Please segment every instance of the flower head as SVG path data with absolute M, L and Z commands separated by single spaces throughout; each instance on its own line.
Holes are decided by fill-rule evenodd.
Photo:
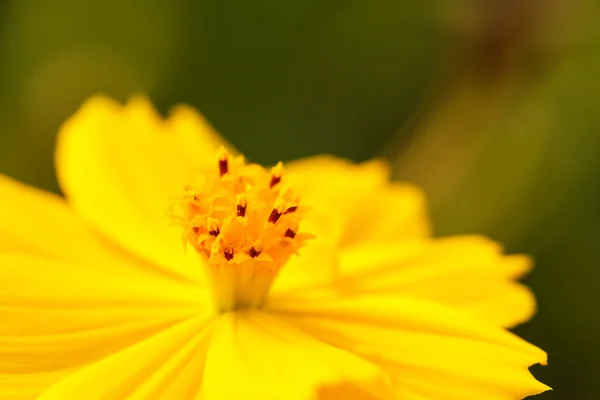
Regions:
M 106 399 L 411 399 L 520 399 L 549 389 L 530 375 L 528 366 L 546 362 L 545 352 L 504 330 L 528 319 L 535 312 L 531 291 L 514 281 L 530 269 L 528 257 L 504 255 L 497 245 L 482 237 L 469 236 L 437 239 L 430 236 L 423 196 L 416 187 L 389 182 L 386 164 L 380 160 L 357 165 L 331 157 L 317 157 L 268 168 L 247 162 L 194 111 L 182 106 L 163 120 L 145 99 L 135 99 L 123 106 L 101 96 L 90 99 L 61 129 L 57 153 L 59 177 L 66 201 L 0 176 L 0 398 L 53 400 Z

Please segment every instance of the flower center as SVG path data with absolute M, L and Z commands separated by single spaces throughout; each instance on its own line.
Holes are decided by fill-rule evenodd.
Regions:
M 239 308 L 259 307 L 263 304 L 270 289 L 282 266 L 310 236 L 298 232 L 301 213 L 298 197 L 292 189 L 286 186 L 283 177 L 283 167 L 281 161 L 269 171 L 257 164 L 246 164 L 243 156 L 233 157 L 222 147 L 218 152 L 214 168 L 203 173 L 195 184 L 189 185 L 172 210 L 171 219 L 184 229 L 183 237 L 207 262 L 207 273 L 216 304 L 220 311 L 227 311 Z

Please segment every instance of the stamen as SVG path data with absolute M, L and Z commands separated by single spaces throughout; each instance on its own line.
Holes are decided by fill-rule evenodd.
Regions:
M 248 252 L 248 256 L 252 258 L 256 258 L 257 257 L 262 253 L 263 249 L 263 245 L 261 239 L 259 239 L 254 242 L 252 246 Z
M 225 149 L 222 145 L 218 151 L 218 161 L 220 177 L 228 173 L 229 167 L 229 154 L 226 149 Z
M 273 209 L 268 219 L 268 222 L 275 224 L 279 219 L 283 213 L 285 209 L 286 209 L 284 200 L 280 198 L 277 198 Z
M 209 218 L 207 223 L 208 227 L 208 232 L 210 236 L 216 237 L 220 234 L 220 230 L 219 223 L 216 219 L 212 218 Z
M 272 223 L 276 223 L 278 221 L 282 214 L 280 213 L 275 209 L 273 209 L 268 219 L 268 222 Z
M 230 247 L 223 250 L 223 253 L 226 260 L 229 261 L 233 259 L 234 257 L 234 251 L 232 246 L 230 246 Z
M 245 217 L 246 215 L 247 206 L 248 202 L 247 197 L 245 194 L 240 194 L 236 196 L 237 212 L 237 216 L 240 217 Z
M 253 247 L 252 247 L 249 252 L 249 256 L 252 258 L 257 258 L 255 257 L 259 256 L 262 251 L 263 250 L 257 250 Z
M 288 238 L 295 238 L 296 234 L 296 231 L 290 228 L 288 228 L 285 233 L 284 236 Z
M 272 188 L 278 184 L 281 180 L 283 172 L 283 166 L 282 161 L 278 162 L 276 166 L 271 169 L 271 175 L 270 188 Z
M 255 164 L 247 164 L 241 156 L 232 157 L 222 146 L 215 157 L 219 165 L 207 170 L 201 170 L 203 174 L 196 182 L 186 186 L 169 218 L 185 229 L 182 239 L 208 262 L 201 264 L 207 273 L 210 291 L 218 311 L 223 312 L 244 308 L 262 307 L 270 290 L 281 269 L 310 236 L 298 228 L 304 212 L 295 213 L 301 199 L 292 187 L 283 182 L 283 165 L 279 163 L 269 170 Z

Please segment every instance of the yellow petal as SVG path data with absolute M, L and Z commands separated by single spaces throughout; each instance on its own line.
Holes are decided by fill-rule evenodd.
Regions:
M 198 168 L 214 159 L 219 139 L 198 115 L 195 119 L 188 109 L 180 109 L 171 120 L 165 122 L 145 99 L 137 98 L 123 106 L 103 97 L 94 97 L 84 104 L 78 112 L 62 126 L 59 138 L 57 152 L 57 165 L 60 184 L 72 206 L 97 228 L 113 240 L 134 253 L 167 269 L 194 279 L 202 279 L 199 269 L 187 264 L 180 238 L 180 229 L 169 227 L 167 214 L 174 197 L 182 191 L 185 185 L 190 183 Z
M 215 156 L 214 151 L 224 145 L 231 155 L 237 155 L 238 151 L 222 137 L 217 132 L 205 118 L 195 108 L 185 105 L 179 105 L 172 108 L 169 117 L 165 122 L 172 133 L 181 143 L 177 149 L 182 152 L 183 161 L 188 162 L 192 172 L 199 166 L 208 165 L 214 162 Z M 198 156 L 203 156 L 199 160 Z
M 490 394 L 504 393 L 519 398 L 539 393 L 549 389 L 532 377 L 527 368 L 533 364 L 546 362 L 546 354 L 536 347 L 501 329 L 488 324 L 457 310 L 421 300 L 397 297 L 388 299 L 382 296 L 365 296 L 348 299 L 333 300 L 316 304 L 279 304 L 278 316 L 324 341 L 381 364 L 392 374 L 397 384 L 409 391 L 414 388 L 401 379 L 403 375 L 421 378 L 425 389 L 443 385 L 448 379 L 455 378 L 472 388 L 480 391 L 481 399 L 494 399 Z M 419 395 L 429 398 L 425 391 L 415 391 Z
M 54 195 L 17 182 L 7 177 L 0 175 L 0 253 L 20 253 L 44 256 L 62 260 L 68 260 L 82 263 L 104 265 L 114 263 L 118 256 L 82 221 L 69 209 L 63 199 Z
M 451 373 L 442 373 L 438 371 L 430 371 L 419 368 L 395 367 L 388 367 L 388 371 L 395 377 L 395 391 L 399 398 L 410 400 L 433 399 L 456 400 L 519 400 L 533 393 L 549 390 L 547 386 L 541 384 L 531 390 L 517 391 L 510 387 L 507 389 L 489 382 L 482 383 Z M 528 379 L 534 380 L 529 376 Z
M 83 266 L 28 256 L 10 255 L 0 255 L 0 369 L 0 373 L 18 374 L 51 371 L 75 367 L 100 358 L 171 325 L 184 318 L 201 313 L 209 307 L 202 302 L 206 295 L 200 288 L 161 276 L 151 271 L 125 265 Z
M 282 268 L 271 290 L 272 296 L 276 296 L 281 293 L 285 295 L 287 293 L 299 291 L 317 285 L 330 283 L 338 274 L 338 270 L 339 262 L 338 253 L 334 247 L 326 245 L 312 244 L 300 249 L 299 254 L 292 257 Z
M 86 307 L 107 307 L 128 305 L 154 307 L 180 307 L 193 308 L 204 305 L 206 293 L 201 286 L 174 279 L 142 266 L 121 263 L 121 264 L 98 266 L 82 266 L 78 264 L 57 261 L 31 256 L 6 254 L 0 256 L 0 306 L 34 307 L 51 309 L 52 307 L 78 309 Z
M 227 314 L 220 318 L 209 349 L 204 377 L 203 392 L 207 399 L 303 400 L 313 398 L 319 387 L 339 384 L 347 382 L 359 386 L 373 384 L 379 376 L 379 370 L 371 364 L 346 352 L 327 345 L 272 317 L 258 311 L 250 311 L 246 313 Z
M 189 358 L 179 363 L 176 377 L 162 385 L 159 398 L 160 400 L 187 399 L 191 400 L 203 398 L 201 390 L 202 384 L 201 376 L 203 375 L 208 348 L 210 341 L 208 334 L 212 332 L 207 330 L 193 352 L 188 352 Z M 175 363 L 171 362 L 171 365 L 176 365 Z
M 383 394 L 381 388 L 371 388 L 359 387 L 346 383 L 341 383 L 341 384 L 322 386 L 317 391 L 315 399 L 318 400 L 381 400 L 392 400 L 405 399 L 401 397 L 394 396 L 394 390 L 387 384 Z
M 441 303 L 458 307 L 500 326 L 509 327 L 528 320 L 535 313 L 535 300 L 530 290 L 512 280 L 530 269 L 532 263 L 526 256 L 504 256 L 500 247 L 488 239 L 476 236 L 464 236 L 426 241 L 405 241 L 394 246 L 383 244 L 366 244 L 345 249 L 341 254 L 340 267 L 343 276 L 336 282 L 338 293 L 347 296 L 364 293 L 398 294 L 431 300 Z
M 197 351 L 205 337 L 207 320 L 198 317 L 186 320 L 159 333 L 95 363 L 85 367 L 69 376 L 47 390 L 38 400 L 53 400 L 76 399 L 85 396 L 86 400 L 96 400 L 145 399 L 158 397 L 173 381 L 177 380 L 179 371 L 189 359 L 197 356 L 202 357 L 202 353 Z M 198 379 L 201 379 L 202 369 L 198 371 Z
M 70 369 L 68 370 L 63 370 L 30 374 L 4 374 L 0 373 L 0 399 L 7 400 L 28 400 L 35 399 L 47 388 L 60 380 L 75 370 Z
M 201 377 L 203 374 L 207 351 L 210 343 L 210 334 L 212 330 L 212 320 L 201 330 L 196 323 L 197 334 L 173 350 L 168 359 L 149 371 L 143 382 L 127 395 L 129 400 L 144 400 L 153 398 L 172 399 L 193 399 L 200 394 L 202 383 Z M 102 368 L 110 370 L 110 364 L 116 362 L 125 362 L 126 355 L 122 353 L 120 361 L 116 359 L 104 361 Z M 96 365 L 94 373 L 99 373 Z M 171 345 L 169 342 L 164 344 Z
M 533 293 L 527 286 L 517 283 L 501 283 L 495 284 L 482 285 L 482 291 L 471 291 L 471 298 L 463 298 L 458 305 L 461 309 L 480 319 L 497 326 L 510 328 L 528 321 L 536 312 L 536 301 Z
M 492 326 L 458 309 L 427 301 L 408 297 L 391 296 L 364 295 L 355 297 L 324 300 L 318 303 L 296 302 L 282 302 L 271 306 L 268 310 L 277 312 L 279 316 L 287 315 L 305 315 L 336 319 L 351 319 L 357 322 L 372 322 L 390 328 L 396 328 L 449 335 L 496 344 L 519 351 L 528 356 L 532 363 L 546 363 L 546 353 L 503 329 Z
M 389 176 L 389 166 L 379 159 L 361 164 L 354 164 L 342 159 L 329 156 L 318 156 L 296 161 L 286 164 L 284 182 L 289 184 L 298 190 L 302 197 L 302 204 L 310 205 L 311 209 L 303 223 L 303 229 L 316 235 L 321 240 L 326 240 L 337 243 L 341 240 L 346 229 L 346 224 L 352 214 L 371 197 L 374 191 L 384 186 Z
M 424 238 L 430 236 L 430 226 L 426 201 L 423 192 L 415 186 L 407 184 L 392 182 L 379 190 L 371 193 L 369 198 L 359 206 L 360 210 L 352 214 L 346 224 L 346 229 L 341 243 L 348 247 L 361 243 L 385 243 L 392 245 L 404 239 Z
M 487 238 L 480 236 L 456 236 L 447 238 L 424 240 L 407 240 L 401 241 L 392 246 L 385 243 L 365 243 L 361 245 L 356 245 L 343 250 L 341 262 L 342 273 L 350 275 L 360 273 L 369 274 L 386 269 L 405 272 L 420 271 L 429 267 L 435 267 L 441 264 L 458 267 L 462 266 L 479 268 L 484 270 L 491 265 L 495 266 L 502 261 L 502 248 L 496 243 Z M 514 275 L 514 269 L 502 268 L 506 270 L 497 269 L 498 274 Z M 419 266 L 414 264 L 419 262 Z
M 302 195 L 302 204 L 310 204 L 312 209 L 307 218 L 306 224 L 318 237 L 327 236 L 331 240 L 343 246 L 348 246 L 360 242 L 383 241 L 388 242 L 408 238 L 425 237 L 429 235 L 429 224 L 426 204 L 423 193 L 417 188 L 411 185 L 398 183 L 389 183 L 389 167 L 383 160 L 375 160 L 361 164 L 354 164 L 345 160 L 327 156 L 318 156 L 286 164 L 286 178 Z M 337 229 L 333 230 L 329 227 L 332 222 Z M 325 232 L 320 231 L 325 226 Z

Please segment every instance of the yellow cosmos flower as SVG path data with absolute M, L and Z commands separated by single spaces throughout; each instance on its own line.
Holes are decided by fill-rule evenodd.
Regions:
M 90 100 L 61 128 L 56 161 L 66 200 L 0 177 L 0 399 L 84 400 L 129 399 L 285 399 L 455 399 L 519 399 L 549 389 L 531 376 L 528 366 L 546 362 L 545 352 L 504 330 L 529 318 L 535 310 L 530 290 L 514 281 L 531 268 L 526 256 L 505 256 L 497 245 L 485 238 L 470 236 L 436 239 L 430 236 L 423 197 L 416 187 L 388 181 L 387 166 L 380 160 L 357 165 L 331 157 L 317 157 L 268 169 L 243 161 L 191 108 L 179 107 L 164 121 L 145 99 L 136 99 L 123 106 L 101 96 Z

